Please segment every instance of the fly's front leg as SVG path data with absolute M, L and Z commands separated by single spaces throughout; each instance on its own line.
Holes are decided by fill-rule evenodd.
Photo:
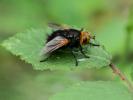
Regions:
M 80 44 L 79 50 L 80 48 L 80 51 L 83 55 L 85 58 L 91 58 L 83 52 L 83 49 L 81 45 Z
M 91 46 L 101 46 L 99 44 L 89 43 Z

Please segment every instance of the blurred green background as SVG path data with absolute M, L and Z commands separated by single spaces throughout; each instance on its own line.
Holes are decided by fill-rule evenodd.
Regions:
M 128 78 L 132 81 L 133 59 L 133 32 L 129 32 L 127 27 L 131 21 L 133 15 L 131 9 L 132 0 L 0 0 L 0 42 L 17 33 L 22 32 L 28 29 L 33 28 L 44 28 L 48 22 L 52 22 L 79 26 L 77 27 L 85 28 L 96 35 L 97 40 L 101 42 L 106 48 L 109 53 L 113 56 L 113 60 L 115 64 L 117 64 L 120 69 L 125 73 Z M 33 70 L 31 65 L 26 63 L 8 52 L 4 48 L 0 47 L 0 100 L 46 100 L 55 93 L 58 92 L 71 85 L 82 80 L 83 81 L 92 80 L 113 80 L 120 81 L 118 77 L 116 77 L 108 67 L 100 69 L 85 69 L 81 71 L 77 70 L 73 70 L 68 72 L 64 71 L 48 71 L 50 70 L 43 71 L 39 71 Z

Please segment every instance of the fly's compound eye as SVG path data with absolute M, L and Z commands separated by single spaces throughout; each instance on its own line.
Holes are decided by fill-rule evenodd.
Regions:
M 83 44 L 87 44 L 88 41 L 86 37 L 83 41 Z

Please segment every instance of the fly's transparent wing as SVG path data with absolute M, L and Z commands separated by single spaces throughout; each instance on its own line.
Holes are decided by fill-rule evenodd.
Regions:
M 46 44 L 42 50 L 41 53 L 41 55 L 47 55 L 60 48 L 63 46 L 67 45 L 69 43 L 68 39 L 65 38 L 60 36 L 58 36 L 56 37 L 50 41 L 46 43 Z

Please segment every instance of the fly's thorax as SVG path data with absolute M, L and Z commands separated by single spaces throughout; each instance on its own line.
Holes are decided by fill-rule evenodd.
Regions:
M 55 38 L 55 37 L 60 36 L 64 38 L 68 39 L 69 43 L 68 44 L 72 46 L 75 46 L 80 44 L 80 31 L 75 29 L 66 29 L 62 30 L 59 30 L 55 31 L 49 36 L 47 40 L 50 41 Z
M 75 29 L 71 29 L 67 30 L 64 30 L 64 32 L 62 34 L 64 37 L 70 40 L 77 41 L 75 40 L 79 39 L 80 31 L 79 31 Z
M 74 48 L 72 47 L 77 47 L 79 45 L 80 41 L 80 31 L 79 31 L 75 29 L 70 29 L 66 31 L 65 30 L 65 34 L 63 34 L 65 38 L 67 38 L 69 42 L 68 45 L 68 46 Z M 66 34 L 66 32 L 67 32 L 67 33 Z

